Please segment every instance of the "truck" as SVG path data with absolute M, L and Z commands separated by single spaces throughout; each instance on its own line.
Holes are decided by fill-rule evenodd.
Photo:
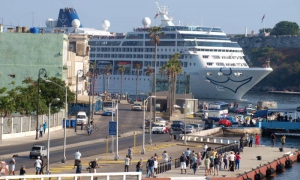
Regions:
M 30 151 L 29 157 L 30 159 L 35 158 L 37 158 L 39 155 L 42 159 L 42 157 L 47 157 L 47 149 L 44 144 L 33 144 L 33 145 Z

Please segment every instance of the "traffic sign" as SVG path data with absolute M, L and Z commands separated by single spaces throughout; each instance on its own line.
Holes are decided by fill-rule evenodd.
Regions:
M 117 134 L 116 130 L 117 132 L 116 128 L 117 130 L 117 123 L 114 121 L 110 121 L 109 124 L 109 135 L 115 135 Z

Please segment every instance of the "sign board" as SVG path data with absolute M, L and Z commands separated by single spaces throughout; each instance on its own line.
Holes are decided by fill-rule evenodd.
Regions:
M 111 121 L 110 123 L 109 121 L 109 135 L 116 135 L 117 134 L 116 130 L 117 132 L 117 123 L 115 121 Z

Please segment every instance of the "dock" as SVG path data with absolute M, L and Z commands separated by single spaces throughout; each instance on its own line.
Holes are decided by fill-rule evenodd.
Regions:
M 277 94 L 292 95 L 300 95 L 300 92 L 296 92 L 286 91 L 268 91 L 269 94 Z

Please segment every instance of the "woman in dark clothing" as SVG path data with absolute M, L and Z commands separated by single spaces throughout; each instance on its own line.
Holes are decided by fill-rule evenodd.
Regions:
M 75 165 L 76 167 L 76 174 L 81 174 L 82 167 L 81 160 L 78 160 L 77 164 Z M 80 180 L 80 179 L 79 175 L 77 179 Z
M 20 175 L 25 175 L 26 174 L 26 170 L 25 165 L 22 165 L 21 169 L 20 170 Z

